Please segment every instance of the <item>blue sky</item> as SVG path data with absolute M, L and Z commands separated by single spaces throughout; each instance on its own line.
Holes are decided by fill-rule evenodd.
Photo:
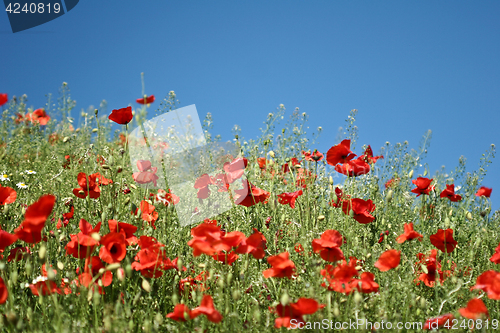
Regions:
M 256 138 L 267 115 L 283 103 L 289 115 L 296 107 L 309 114 L 311 131 L 321 125 L 324 130 L 317 148 L 324 152 L 334 144 L 338 130 L 352 109 L 358 109 L 359 146 L 370 143 L 375 152 L 388 141 L 392 143 L 408 141 L 411 148 L 417 148 L 421 138 L 429 128 L 434 132 L 426 160 L 432 174 L 443 165 L 451 172 L 462 154 L 467 158 L 468 172 L 477 169 L 480 157 L 492 143 L 499 145 L 500 103 L 500 1 L 438 1 L 283 1 L 106 1 L 86 0 L 80 2 L 72 11 L 46 24 L 15 34 L 11 32 L 6 12 L 0 14 L 1 63 L 0 68 L 0 92 L 16 95 L 27 94 L 31 106 L 42 107 L 49 92 L 56 96 L 62 82 L 68 82 L 72 97 L 78 102 L 74 116 L 91 105 L 98 106 L 104 98 L 110 110 L 128 105 L 141 95 L 140 73 L 145 72 L 147 94 L 154 94 L 159 100 L 174 89 L 183 107 L 195 103 L 201 118 L 210 111 L 215 122 L 213 133 L 231 140 L 231 128 L 238 123 L 245 138 Z M 493 188 L 492 199 L 494 208 L 499 208 L 500 188 L 500 163 L 497 158 L 490 167 L 483 185 Z

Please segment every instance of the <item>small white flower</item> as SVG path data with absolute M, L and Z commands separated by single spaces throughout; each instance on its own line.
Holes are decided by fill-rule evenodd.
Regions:
M 36 174 L 36 172 L 32 170 L 26 170 L 25 172 L 28 174 Z
M 28 188 L 28 187 L 25 183 L 19 182 L 21 183 L 17 183 L 16 186 L 19 188 Z
M 10 179 L 9 179 L 7 174 L 3 173 L 5 174 L 1 174 L 0 176 L 0 180 L 2 181 L 9 180 L 10 182 Z

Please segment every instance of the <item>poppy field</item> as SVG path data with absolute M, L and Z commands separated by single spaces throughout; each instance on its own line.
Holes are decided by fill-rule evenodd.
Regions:
M 158 168 L 146 159 L 131 165 L 129 132 L 154 114 L 166 114 L 177 109 L 178 102 L 172 90 L 162 102 L 152 95 L 130 100 L 132 106 L 118 106 L 107 112 L 107 105 L 78 114 L 65 83 L 58 100 L 38 108 L 28 108 L 27 96 L 13 97 L 0 93 L 0 328 L 1 332 L 263 332 L 278 331 L 415 332 L 426 330 L 492 332 L 500 328 L 500 211 L 492 211 L 490 196 L 493 186 L 482 182 L 495 153 L 495 146 L 486 147 L 477 172 L 466 172 L 465 159 L 461 159 L 454 170 L 430 174 L 425 159 L 431 132 L 425 134 L 419 146 L 410 148 L 408 142 L 387 144 L 376 151 L 368 142 L 358 142 L 355 109 L 348 115 L 342 135 L 327 151 L 318 151 L 307 131 L 307 115 L 296 109 L 288 115 L 283 105 L 266 117 L 260 138 L 246 141 L 235 131 L 233 143 L 242 153 L 225 157 L 219 175 L 202 174 L 194 182 L 195 204 L 206 204 L 215 195 L 230 193 L 232 209 L 193 224 L 181 224 L 175 207 L 182 204 L 183 196 L 167 187 Z M 207 143 L 221 141 L 212 131 L 212 117 L 208 113 L 202 125 Z M 164 148 L 172 144 L 165 141 L 154 143 L 144 139 L 144 146 L 157 144 Z M 281 128 L 277 122 L 284 117 L 288 120 Z M 194 206 L 192 217 L 201 212 Z

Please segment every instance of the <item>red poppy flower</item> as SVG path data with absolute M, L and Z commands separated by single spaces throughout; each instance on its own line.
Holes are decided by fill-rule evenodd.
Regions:
M 448 185 L 447 183 L 446 188 L 446 189 L 441 192 L 440 197 L 443 198 L 448 198 L 449 200 L 453 202 L 457 202 L 461 200 L 463 198 L 459 195 L 455 194 L 454 189 L 454 184 Z
M 207 174 L 203 174 L 195 181 L 194 188 L 198 189 L 197 196 L 200 199 L 206 199 L 208 198 L 210 194 L 210 190 L 208 186 L 208 185 L 213 184 L 214 184 L 212 177 L 211 177 Z
M 177 266 L 166 256 L 165 251 L 161 248 L 165 245 L 161 244 L 162 245 L 151 245 L 148 247 L 142 248 L 137 254 L 134 259 L 135 259 L 131 266 L 135 271 L 140 271 L 142 275 L 148 278 L 157 278 L 163 275 L 163 271 L 169 269 L 175 268 Z M 141 240 L 144 236 L 141 236 Z
M 128 245 L 131 246 L 137 244 L 138 238 L 133 234 L 139 229 L 135 226 L 127 223 L 121 222 L 119 222 L 115 220 L 108 220 L 108 224 L 109 226 L 110 232 L 118 232 L 123 234 Z
M 7 286 L 1 276 L 0 279 L 0 304 L 4 304 L 6 301 L 8 297 L 8 290 Z
M 366 201 L 362 199 L 358 198 L 354 198 L 349 201 L 343 201 L 342 205 L 342 209 L 345 215 L 349 215 L 352 210 L 353 214 L 353 218 L 357 221 L 362 224 L 367 224 L 375 220 L 375 217 L 371 215 L 371 214 L 376 208 L 371 199 Z
M 295 202 L 298 197 L 303 194 L 303 191 L 302 190 L 298 190 L 298 191 L 287 193 L 283 193 L 278 195 L 278 199 L 279 203 L 284 204 L 289 204 L 292 209 L 295 208 Z
M 1 229 L 1 225 L 0 227 L 0 253 L 3 252 L 6 247 L 11 245 L 17 241 L 18 237 L 17 235 L 13 234 L 11 234 Z
M 255 205 L 260 202 L 267 203 L 267 200 L 271 194 L 268 192 L 258 188 L 252 184 L 247 180 L 242 180 L 243 185 L 243 189 L 236 190 L 234 191 L 238 196 L 234 203 L 237 205 L 242 205 L 248 207 Z
M 498 264 L 500 263 L 500 244 L 496 247 L 495 252 L 491 258 L 490 259 L 491 262 Z
M 257 162 L 259 166 L 259 167 L 261 170 L 265 170 L 266 168 L 267 161 L 265 157 L 259 157 L 261 158 L 257 158 Z
M 404 223 L 404 233 L 401 235 L 396 239 L 397 243 L 403 243 L 408 240 L 419 239 L 417 240 L 422 241 L 423 237 L 424 236 L 419 233 L 415 231 L 414 231 L 412 222 L 408 223 Z
M 477 298 L 475 298 L 470 300 L 465 308 L 461 308 L 458 310 L 461 315 L 466 318 L 476 320 L 476 319 L 487 318 L 489 317 L 488 309 L 482 300 Z
M 339 144 L 332 147 L 328 150 L 326 159 L 328 164 L 334 166 L 340 163 L 345 163 L 351 160 L 356 156 L 350 149 L 350 140 L 346 139 Z
M 156 229 L 155 222 L 158 218 L 158 213 L 159 212 L 155 211 L 155 206 L 151 204 L 144 200 L 142 200 L 140 204 L 140 208 L 138 208 L 132 214 L 137 215 L 139 209 L 141 210 L 141 216 L 143 220 L 147 222 L 151 225 L 153 229 Z
M 36 243 L 40 242 L 42 238 L 41 233 L 48 217 L 52 212 L 56 199 L 54 195 L 43 195 L 34 203 L 27 208 L 24 219 L 20 226 L 14 230 L 14 231 L 18 238 L 28 243 Z
M 348 195 L 344 195 L 343 191 L 340 188 L 336 187 L 335 189 L 335 193 L 336 197 L 328 204 L 331 206 L 337 208 L 342 207 L 343 203 L 351 200 L 351 197 Z
M 150 104 L 154 102 L 155 101 L 155 97 L 154 95 L 148 96 L 146 95 L 142 98 L 136 99 L 136 102 L 143 105 L 146 104 Z
M 214 224 L 205 222 L 190 230 L 193 237 L 187 244 L 193 248 L 193 254 L 195 257 L 202 254 L 213 255 L 221 251 L 229 251 L 232 247 L 236 247 L 245 239 L 245 235 L 241 232 L 237 231 L 226 233 L 219 228 L 221 227 Z
M 370 164 L 372 164 L 376 163 L 377 160 L 383 158 L 383 156 L 382 155 L 378 156 L 373 156 L 373 152 L 371 146 L 369 145 L 365 151 L 364 154 L 360 156 L 360 159 L 362 159 L 366 162 Z
M 195 318 L 203 314 L 206 316 L 209 321 L 216 323 L 218 323 L 222 321 L 222 315 L 215 309 L 212 297 L 209 295 L 204 295 L 201 302 L 199 307 L 196 308 L 191 311 L 191 318 Z
M 90 288 L 95 287 L 91 283 L 94 278 L 100 275 L 96 280 L 94 280 L 94 284 L 97 284 L 99 288 L 99 292 L 102 294 L 103 292 L 101 286 L 97 283 L 100 281 L 104 287 L 111 285 L 113 276 L 111 271 L 107 271 L 102 274 L 100 274 L 100 270 L 105 268 L 104 264 L 98 256 L 91 256 L 90 258 L 86 258 L 85 262 L 84 273 L 79 275 L 79 280 L 85 287 Z M 88 276 L 84 275 L 88 274 Z
M 176 321 L 185 321 L 189 319 L 191 319 L 192 316 L 191 311 L 187 305 L 179 303 L 174 308 L 173 312 L 167 314 L 166 317 Z
M 0 94 L 0 106 L 2 106 L 8 102 L 8 94 Z
M 378 243 L 382 243 L 386 235 L 387 236 L 389 235 L 389 231 L 387 230 L 385 231 L 381 233 L 380 232 Z
M 483 186 L 477 191 L 475 195 L 479 197 L 480 196 L 488 197 L 489 198 L 491 196 L 492 188 L 488 188 Z
M 454 316 L 451 314 L 446 314 L 441 316 L 429 319 L 425 322 L 424 327 L 425 330 L 429 330 L 441 328 L 445 325 L 448 327 L 452 327 L 453 325 L 452 320 L 453 322 Z
M 311 153 L 309 150 L 308 152 L 302 151 L 302 153 L 306 161 L 312 161 L 317 162 L 322 160 L 324 156 L 322 156 L 324 155 L 315 149 L 311 155 Z
M 70 235 L 71 240 L 65 247 L 66 253 L 80 259 L 85 258 L 90 256 L 99 243 L 91 235 L 95 233 L 99 233 L 101 226 L 101 222 L 97 223 L 96 227 L 92 228 L 92 225 L 82 218 L 79 223 L 80 232 L 75 235 Z
M 100 192 L 99 183 L 96 175 L 89 175 L 87 179 L 87 174 L 80 172 L 77 176 L 77 181 L 80 186 L 80 188 L 73 189 L 73 194 L 78 197 L 84 199 L 90 194 L 90 198 L 96 199 L 100 197 Z M 83 191 L 83 194 L 79 193 Z
M 89 176 L 95 176 L 98 181 L 99 179 L 99 184 L 102 185 L 108 185 L 113 183 L 114 182 L 110 179 L 105 178 L 105 177 L 98 172 Z
M 399 251 L 394 249 L 390 249 L 392 250 L 388 250 L 381 254 L 381 255 L 377 261 L 377 262 L 373 265 L 381 271 L 384 272 L 397 267 L 400 263 L 401 255 L 401 251 Z
M 0 205 L 10 204 L 11 203 L 15 202 L 15 201 L 17 197 L 17 193 L 13 188 L 7 187 L 2 187 L 0 184 Z
M 229 252 L 220 251 L 211 257 L 218 261 L 228 265 L 232 265 L 232 263 L 234 263 L 239 256 L 233 251 Z
M 314 239 L 312 242 L 312 247 L 314 252 L 317 253 L 319 252 L 322 259 L 329 262 L 333 262 L 345 259 L 343 252 L 339 248 L 343 243 L 343 239 L 341 234 L 336 230 L 327 230 L 323 232 L 320 239 Z
M 157 180 L 160 178 L 156 175 L 157 169 L 157 167 L 153 167 L 151 166 L 151 162 L 146 160 L 138 160 L 137 163 L 137 167 L 139 170 L 139 172 L 135 172 L 132 176 L 135 182 L 139 183 L 137 184 L 142 184 L 153 183 L 156 188 L 157 184 Z
M 295 303 L 291 303 L 287 305 L 278 304 L 276 308 L 276 312 L 279 317 L 275 319 L 275 327 L 278 328 L 282 327 L 289 328 L 291 325 L 291 321 L 294 320 L 294 324 L 298 325 L 298 327 L 303 327 L 304 321 L 303 315 L 313 314 L 319 309 L 324 307 L 324 305 L 320 305 L 316 300 L 307 298 L 301 298 Z
M 11 249 L 7 258 L 7 262 L 15 261 L 19 261 L 23 259 L 31 254 L 29 247 L 23 247 L 19 245 L 17 245 L 17 246 Z
M 290 280 L 295 273 L 296 269 L 295 265 L 289 258 L 289 252 L 284 252 L 275 256 L 271 256 L 267 259 L 268 263 L 273 267 L 263 271 L 263 275 L 265 278 L 274 277 L 288 277 Z
M 47 277 L 39 277 L 37 280 L 33 281 L 33 284 L 30 284 L 29 287 L 33 295 L 38 296 L 42 295 L 43 296 L 50 295 L 54 293 L 62 294 L 60 289 L 55 282 L 50 280 L 49 281 Z
M 244 173 L 244 171 L 249 161 L 245 158 L 237 158 L 230 162 L 228 162 L 224 163 L 223 168 L 225 172 L 227 183 L 231 184 L 236 180 L 242 177 Z
M 121 262 L 125 258 L 126 254 L 126 250 L 127 242 L 123 234 L 115 232 L 111 232 L 101 237 L 100 244 L 104 246 L 102 246 L 99 252 L 99 257 L 105 262 L 110 264 L 112 263 Z
M 370 272 L 363 272 L 360 277 L 359 282 L 358 288 L 360 292 L 364 293 L 368 293 L 377 292 L 379 289 L 379 284 L 377 284 L 374 280 L 374 274 Z
M 421 194 L 425 194 L 427 195 L 433 190 L 435 186 L 430 186 L 430 185 L 433 180 L 434 179 L 422 178 L 424 177 L 419 177 L 416 179 L 412 180 L 412 183 L 418 187 L 414 189 L 410 192 L 417 194 L 417 197 L 421 195 Z
M 395 179 L 392 179 L 388 180 L 385 184 L 385 188 L 388 189 L 386 188 L 394 187 L 398 185 L 400 180 L 399 178 Z
M 453 230 L 451 229 L 442 230 L 444 229 L 438 229 L 437 233 L 429 237 L 432 244 L 436 247 L 443 252 L 445 252 L 449 253 L 453 251 L 457 245 L 457 241 L 453 239 Z M 446 245 L 446 250 L 445 248 Z
M 180 202 L 180 198 L 174 194 L 169 191 L 171 190 L 166 191 L 162 189 L 158 189 L 158 193 L 156 195 L 152 193 L 151 192 L 150 196 L 154 196 L 156 202 L 162 202 L 165 206 L 174 205 Z
M 236 252 L 241 254 L 248 253 L 252 254 L 255 259 L 260 259 L 264 258 L 265 254 L 265 249 L 267 248 L 265 236 L 255 228 L 253 228 L 254 233 L 247 238 L 242 240 L 238 247 L 237 246 Z
M 445 273 L 450 273 L 450 271 L 443 272 L 441 269 L 441 263 L 437 259 L 437 250 L 433 249 L 427 257 L 421 253 L 417 254 L 417 258 L 420 260 L 416 263 L 418 278 L 415 280 L 424 282 L 427 287 L 434 287 L 436 279 L 439 279 L 441 283 L 445 281 Z M 425 268 L 425 272 L 422 272 L 422 266 L 426 267 Z M 418 281 L 417 285 L 420 283 Z
M 327 288 L 330 290 L 342 293 L 349 294 L 359 286 L 357 277 L 359 273 L 356 268 L 357 258 L 351 257 L 348 265 L 345 259 L 335 266 L 331 265 L 326 265 L 324 269 L 319 273 L 325 278 L 326 282 L 322 283 L 322 286 Z
M 370 165 L 367 163 L 360 157 L 360 158 L 355 159 L 347 162 L 343 164 L 339 164 L 335 165 L 335 170 L 340 173 L 350 177 L 353 177 L 362 175 L 367 174 L 370 170 Z
M 484 272 L 478 277 L 476 281 L 476 285 L 471 288 L 471 290 L 478 289 L 482 290 L 487 293 L 488 298 L 495 300 L 500 300 L 500 272 L 498 272 L 493 270 L 489 270 Z
M 62 222 L 61 219 L 58 219 L 58 224 L 57 222 L 56 228 L 59 229 L 63 227 L 63 226 L 66 227 L 69 223 L 70 219 L 72 219 L 74 215 L 74 206 L 71 206 L 70 210 L 71 211 L 67 213 L 63 213 L 63 218 Z
M 38 123 L 41 125 L 46 125 L 50 119 L 50 116 L 48 116 L 43 108 L 42 109 L 38 109 L 34 111 L 31 115 L 31 119 L 32 123 Z
M 110 120 L 122 125 L 128 124 L 133 118 L 132 109 L 131 105 L 129 107 L 118 109 L 112 110 L 112 112 L 108 117 Z

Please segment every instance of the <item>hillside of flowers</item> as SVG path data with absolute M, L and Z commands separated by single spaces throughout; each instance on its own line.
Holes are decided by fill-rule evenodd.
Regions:
M 201 203 L 214 193 L 228 191 L 229 185 L 237 186 L 232 208 L 222 214 L 191 225 L 180 225 L 175 209 L 181 197 L 168 188 L 154 188 L 159 177 L 149 161 L 138 161 L 136 173 L 130 163 L 128 133 L 147 119 L 176 110 L 179 103 L 173 90 L 162 100 L 145 95 L 108 111 L 106 103 L 78 112 L 65 83 L 58 98 L 36 108 L 29 108 L 27 96 L 0 95 L 0 332 L 284 332 L 294 328 L 308 331 L 383 332 L 418 332 L 424 330 L 444 330 L 489 332 L 500 328 L 500 211 L 492 211 L 490 197 L 493 189 L 482 181 L 495 154 L 495 146 L 487 147 L 477 171 L 467 173 L 465 158 L 451 171 L 441 170 L 431 175 L 425 160 L 431 133 L 426 133 L 419 147 L 410 148 L 408 142 L 385 145 L 373 150 L 369 142 L 359 142 L 355 123 L 357 111 L 352 109 L 336 142 L 330 142 L 328 151 L 318 151 L 312 134 L 306 133 L 308 115 L 296 109 L 289 114 L 282 105 L 266 117 L 260 138 L 247 141 L 240 136 L 239 126 L 234 128 L 234 142 L 241 150 L 241 156 L 232 156 L 216 178 L 206 174 L 196 180 L 197 199 Z M 219 142 L 221 137 L 211 133 L 213 122 L 209 113 L 202 124 L 208 142 Z

